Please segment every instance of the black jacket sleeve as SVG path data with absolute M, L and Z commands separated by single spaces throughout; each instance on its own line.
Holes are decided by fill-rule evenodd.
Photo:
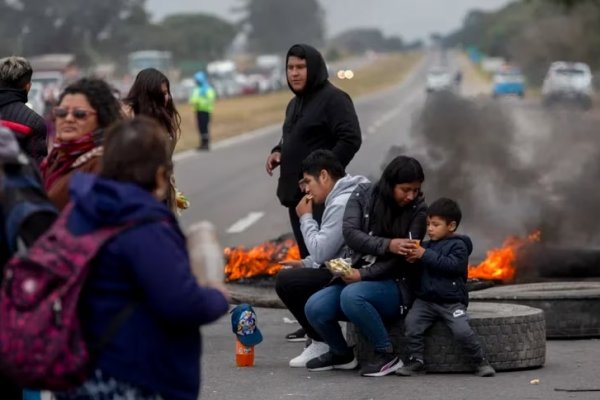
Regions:
M 364 185 L 359 185 L 354 191 L 347 202 L 344 214 L 342 230 L 344 239 L 347 246 L 356 253 L 380 256 L 385 254 L 389 246 L 390 239 L 373 236 L 363 230 L 362 223 L 363 216 L 366 212 L 365 208 L 368 203 L 366 197 L 370 191 L 365 191 Z
M 346 93 L 339 91 L 332 96 L 326 109 L 329 127 L 336 139 L 336 143 L 332 150 L 336 155 L 345 168 L 350 162 L 360 147 L 362 142 L 362 137 L 358 118 L 352 101 Z
M 286 125 L 290 119 L 290 115 L 289 114 L 293 104 L 295 104 L 296 100 L 295 96 L 294 98 L 293 98 L 289 101 L 287 106 L 286 107 L 284 124 L 282 128 L 282 131 L 286 130 Z M 280 152 L 281 154 L 282 149 L 283 135 L 283 131 L 282 136 L 279 141 L 278 144 L 271 149 L 271 153 L 276 152 Z
M 430 270 L 445 276 L 465 276 L 467 272 L 469 252 L 466 245 L 461 241 L 453 241 L 450 249 L 445 254 L 429 249 L 426 250 L 421 259 L 421 263 Z

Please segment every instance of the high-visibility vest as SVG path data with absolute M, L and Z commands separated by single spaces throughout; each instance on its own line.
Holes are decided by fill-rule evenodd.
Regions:
M 202 95 L 200 87 L 196 87 L 192 93 L 190 98 L 189 103 L 193 105 L 195 111 L 201 111 L 211 113 L 213 112 L 216 96 L 216 92 L 212 87 L 208 87 L 205 91 L 204 95 Z

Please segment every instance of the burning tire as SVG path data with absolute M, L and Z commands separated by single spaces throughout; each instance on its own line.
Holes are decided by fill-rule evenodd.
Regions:
M 501 286 L 470 293 L 471 299 L 482 302 L 513 303 L 539 308 L 545 311 L 546 333 L 548 339 L 600 337 L 600 282 L 545 282 L 543 283 L 521 284 Z
M 514 370 L 541 367 L 545 363 L 546 343 L 545 325 L 543 311 L 535 308 L 512 304 L 486 303 L 472 302 L 468 309 L 472 327 L 478 335 L 487 357 L 492 365 L 497 371 Z M 469 359 L 455 342 L 449 329 L 439 321 L 426 333 L 425 348 L 425 357 L 427 372 L 472 372 L 474 368 Z M 373 347 L 356 329 L 352 324 L 348 324 L 348 338 L 355 346 L 359 362 L 364 363 L 373 356 Z M 397 352 L 406 360 L 406 340 L 403 334 L 403 321 L 399 320 L 387 328 Z

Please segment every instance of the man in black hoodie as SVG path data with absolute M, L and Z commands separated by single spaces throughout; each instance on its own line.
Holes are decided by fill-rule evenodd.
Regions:
M 46 138 L 47 130 L 43 119 L 26 105 L 28 93 L 31 87 L 32 67 L 27 59 L 20 57 L 13 56 L 0 59 L 0 124 L 12 130 L 16 135 L 22 149 L 39 164 L 47 153 Z
M 329 82 L 326 64 L 321 54 L 314 47 L 304 44 L 296 44 L 289 49 L 286 57 L 287 77 L 288 85 L 295 95 L 287 106 L 282 136 L 279 144 L 272 149 L 266 163 L 267 174 L 271 175 L 277 166 L 281 166 L 277 195 L 282 205 L 288 208 L 290 220 L 295 238 L 299 246 L 301 257 L 306 258 L 309 254 L 304 242 L 295 208 L 303 196 L 299 183 L 302 178 L 301 163 L 313 151 L 319 149 L 331 150 L 337 157 L 345 169 L 361 146 L 361 133 L 357 115 L 350 96 Z M 323 211 L 322 207 L 313 210 L 313 218 L 319 223 Z

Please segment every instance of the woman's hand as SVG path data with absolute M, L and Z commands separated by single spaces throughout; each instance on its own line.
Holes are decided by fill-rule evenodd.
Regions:
M 390 252 L 396 254 L 404 256 L 410 255 L 413 250 L 417 249 L 417 245 L 415 241 L 408 239 L 395 238 L 391 240 L 388 248 Z
M 350 273 L 346 275 L 342 275 L 341 278 L 346 284 L 353 283 L 361 281 L 361 277 L 358 269 L 353 268 L 351 273 Z

